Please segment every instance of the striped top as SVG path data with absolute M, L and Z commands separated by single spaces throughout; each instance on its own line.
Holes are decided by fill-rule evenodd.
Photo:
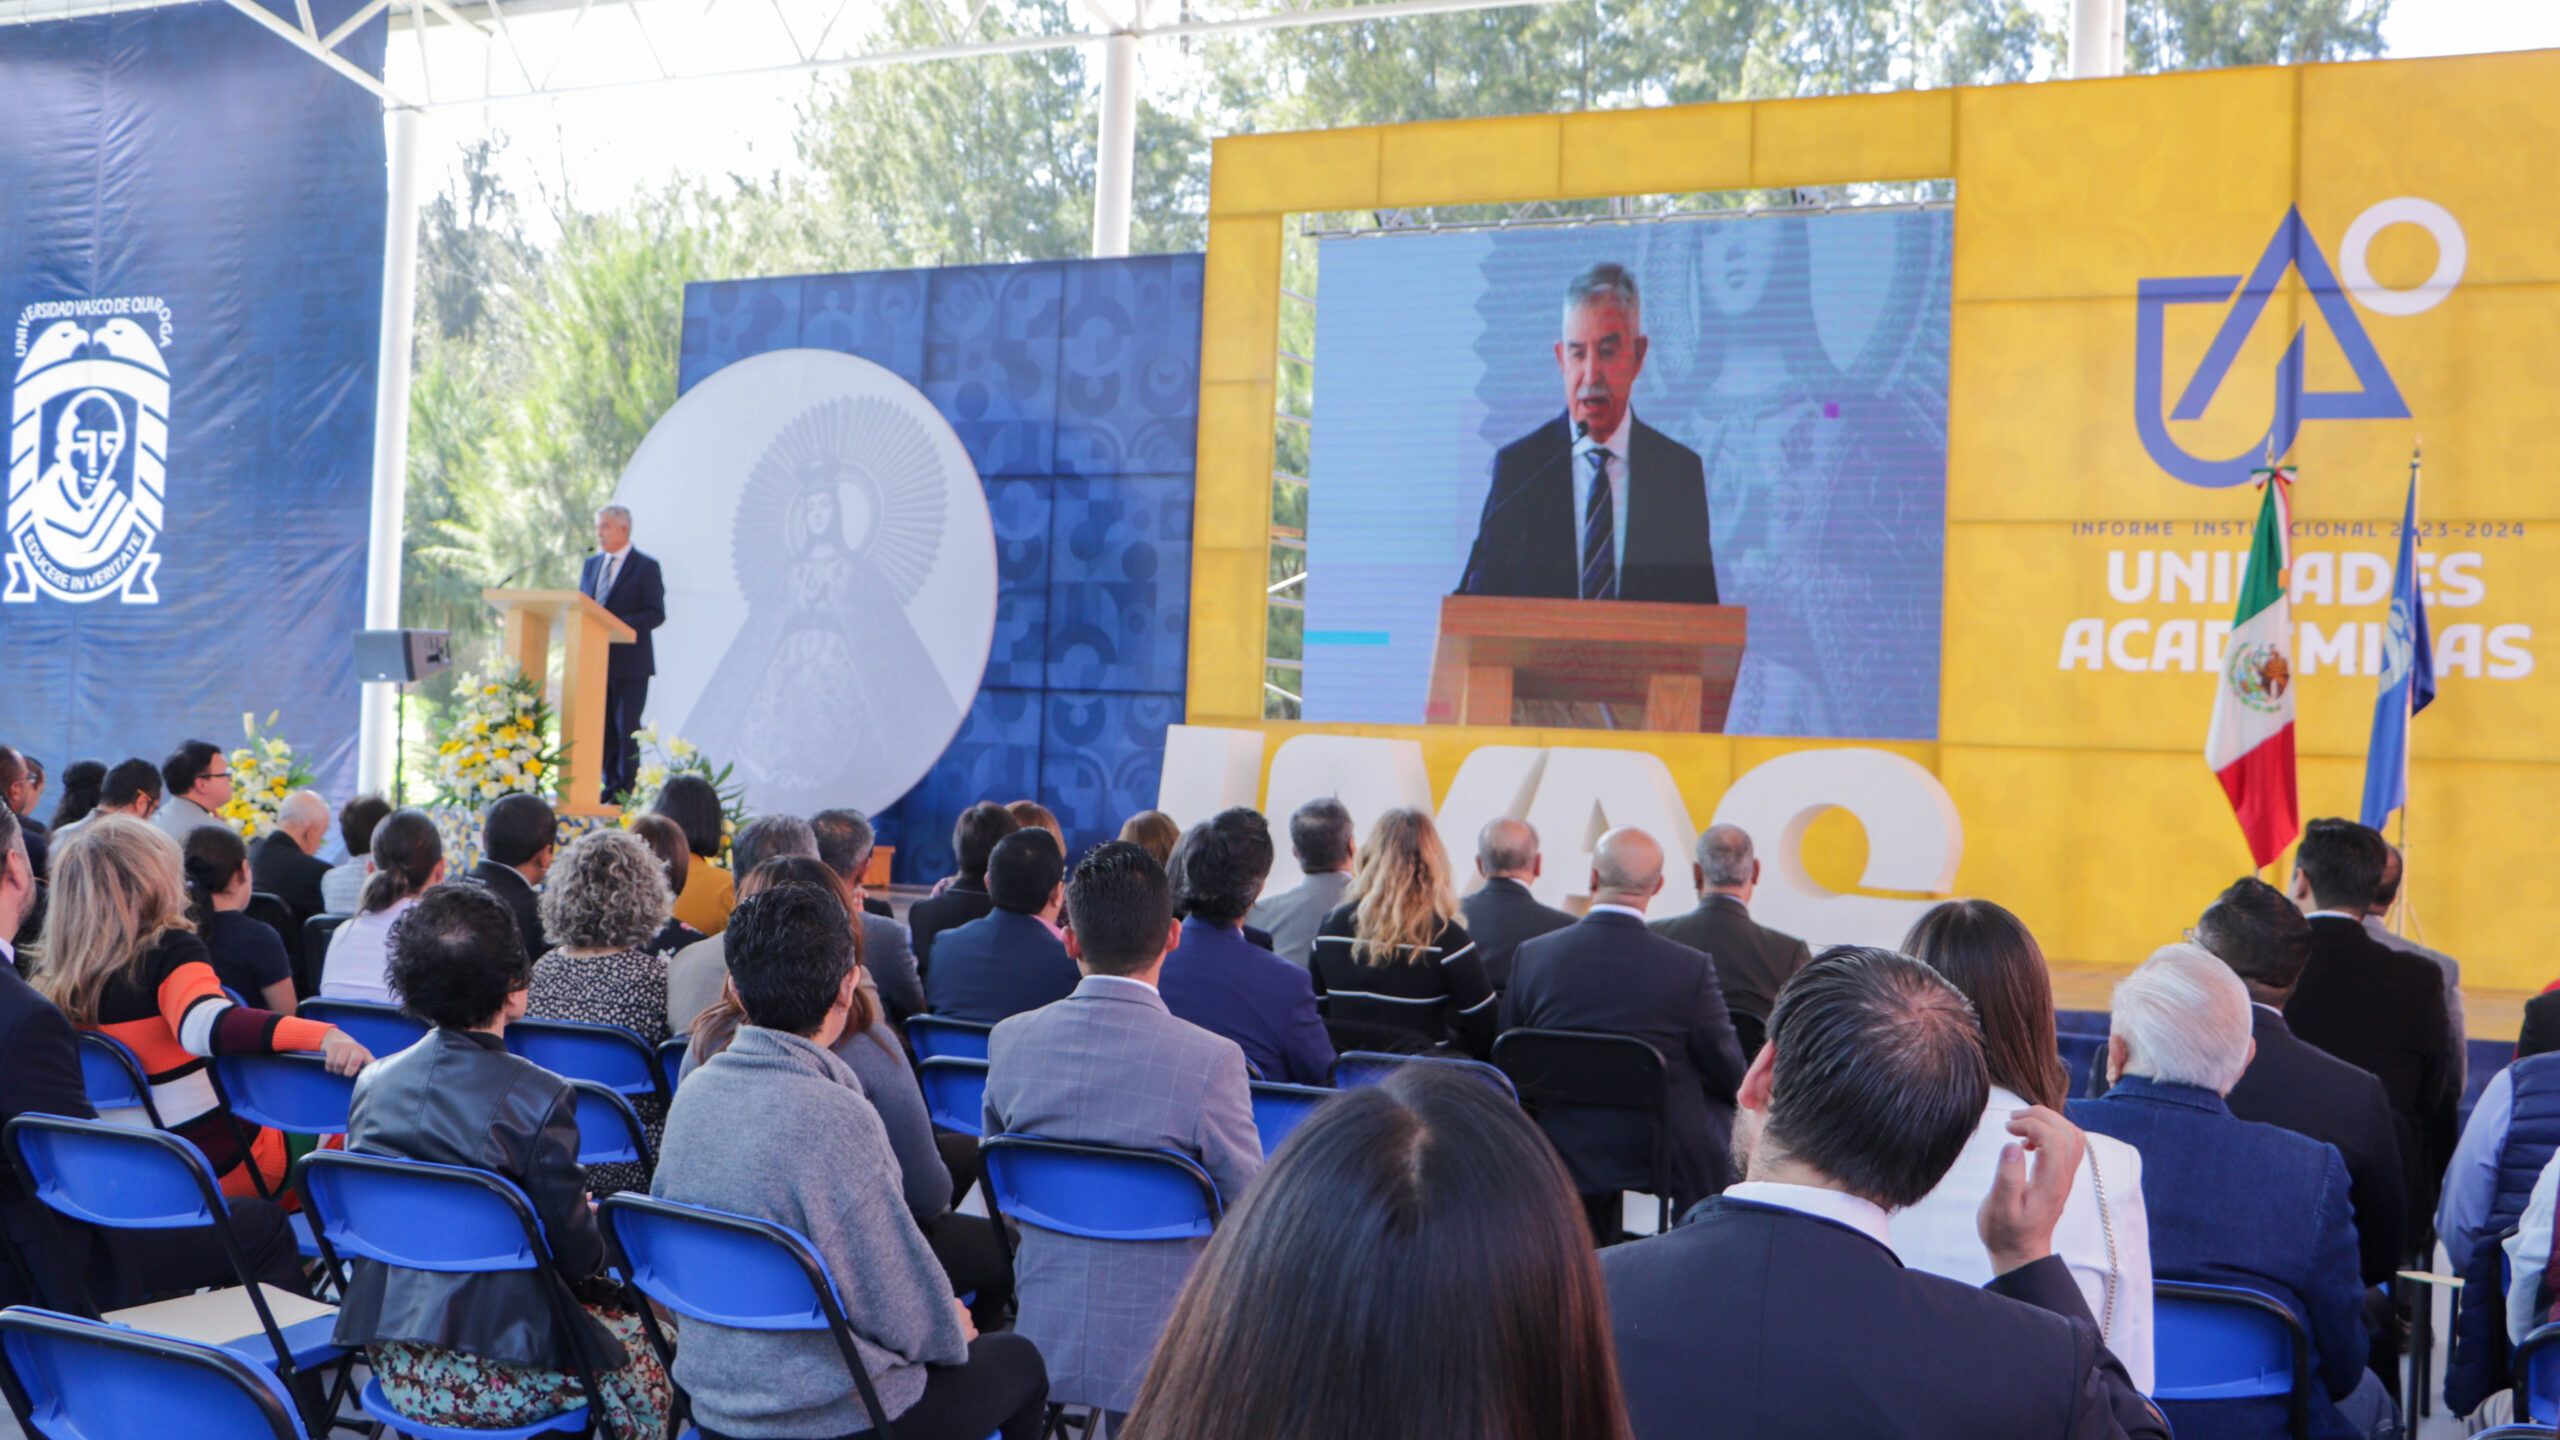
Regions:
M 1477 1058 L 1489 1054 L 1496 1027 L 1496 998 L 1485 972 L 1480 951 L 1462 925 L 1446 920 L 1427 946 L 1411 947 L 1395 963 L 1365 964 L 1355 946 L 1354 906 L 1346 904 L 1331 911 L 1319 926 L 1310 965 L 1317 993 L 1327 998 L 1327 1019 L 1347 1026 L 1380 1027 L 1410 1032 L 1431 1045 L 1449 1041 Z M 1334 1037 L 1342 1049 L 1383 1048 L 1377 1044 L 1363 1044 L 1358 1034 L 1337 1030 Z

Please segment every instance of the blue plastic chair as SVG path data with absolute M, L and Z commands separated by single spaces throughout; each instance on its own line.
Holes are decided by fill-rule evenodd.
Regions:
M 102 1114 L 115 1110 L 138 1109 L 149 1119 L 151 1129 L 164 1128 L 139 1061 L 123 1043 L 102 1033 L 84 1030 L 76 1033 L 85 1093 L 93 1108 Z
M 217 1084 L 233 1117 L 248 1124 L 300 1135 L 332 1135 L 346 1133 L 355 1079 L 330 1073 L 319 1056 L 303 1054 L 217 1056 L 212 1064 Z
M 514 1053 L 566 1079 L 593 1081 L 628 1097 L 664 1097 L 667 1093 L 655 1049 L 638 1034 L 621 1026 L 568 1021 L 524 1019 L 509 1023 L 505 1035 L 506 1046 Z
M 290 1394 L 273 1374 L 223 1349 L 29 1307 L 12 1307 L 0 1313 L 0 1374 L 11 1410 L 25 1433 L 48 1440 L 166 1440 L 181 1417 L 190 1440 L 308 1440 Z
M 981 1136 L 989 1066 L 986 1061 L 947 1056 L 924 1059 L 918 1066 L 918 1077 L 931 1121 L 942 1129 L 969 1136 Z
M 661 1042 L 657 1048 L 656 1054 L 658 1071 L 667 1094 L 672 1096 L 684 1072 L 690 1043 L 688 1036 L 679 1034 Z
M 337 1026 L 361 1044 L 377 1058 L 401 1052 L 425 1037 L 431 1027 L 391 1005 L 346 999 L 314 998 L 299 1002 L 296 1016 Z
M 513 1183 L 486 1171 L 342 1151 L 314 1151 L 299 1162 L 295 1178 L 312 1211 L 325 1258 L 334 1270 L 346 1255 L 409 1269 L 441 1273 L 480 1273 L 529 1270 L 543 1272 L 557 1323 L 573 1330 L 580 1306 L 557 1270 L 534 1208 Z M 365 1413 L 397 1434 L 423 1440 L 505 1440 L 594 1429 L 609 1440 L 620 1440 L 597 1396 L 596 1380 L 582 1353 L 573 1352 L 587 1405 L 528 1425 L 504 1429 L 441 1428 L 405 1417 L 391 1405 L 377 1378 L 368 1382 L 359 1400 Z
M 571 1080 L 579 1138 L 578 1162 L 582 1165 L 634 1163 L 653 1168 L 654 1161 L 642 1120 L 627 1098 L 593 1081 Z
M 2156 1385 L 2151 1398 L 2163 1402 L 2204 1402 L 2285 1396 L 2290 1398 L 2290 1434 L 2298 1440 L 2308 1437 L 2312 1375 L 2308 1335 L 2293 1312 L 2280 1302 L 2257 1291 L 2234 1287 L 2154 1280 L 2154 1349 Z
M 919 1060 L 949 1057 L 986 1061 L 989 1057 L 989 1040 L 993 1025 L 932 1015 L 915 1015 L 906 1020 L 906 1035 Z
M 1325 1102 L 1340 1092 L 1328 1088 L 1259 1081 L 1249 1084 L 1252 1109 L 1264 1157 L 1269 1158 L 1293 1130 Z
M 2534 1329 L 2516 1348 L 2513 1363 L 2514 1385 L 2514 1420 L 2548 1426 L 2560 1415 L 2560 1323 L 2547 1323 Z
M 1338 1056 L 1333 1069 L 1333 1080 L 1338 1089 L 1349 1089 L 1381 1083 L 1399 1067 L 1408 1064 L 1426 1064 L 1458 1067 L 1492 1084 L 1514 1103 L 1518 1102 L 1518 1092 L 1510 1078 L 1494 1065 L 1462 1057 L 1347 1050 Z
M 2084 1097 L 2095 1093 L 2091 1088 L 2092 1077 L 2101 1070 L 2110 1038 L 2105 1035 L 2062 1032 L 2057 1035 L 2058 1050 L 2068 1072 L 2068 1097 Z
M 1212 1178 L 1195 1160 L 1170 1151 L 1129 1149 L 1015 1134 L 987 1137 L 981 1144 L 991 1208 L 1021 1223 L 1073 1236 L 1128 1242 L 1162 1242 L 1210 1235 L 1223 1213 L 1223 1201 Z

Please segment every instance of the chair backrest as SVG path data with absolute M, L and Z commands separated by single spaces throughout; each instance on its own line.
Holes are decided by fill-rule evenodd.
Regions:
M 1128 1242 L 1170 1241 L 1210 1235 L 1223 1211 L 1223 1200 L 1205 1169 L 1188 1157 L 1168 1151 L 1130 1149 L 1008 1134 L 985 1138 L 981 1145 L 988 1186 L 995 1207 L 1018 1222 L 1070 1235 Z
M 509 1023 L 504 1037 L 510 1051 L 567 1079 L 593 1081 L 626 1096 L 652 1096 L 664 1094 L 655 1050 L 635 1032 L 620 1026 L 556 1020 L 523 1019 Z
M 377 1057 L 399 1053 L 425 1037 L 431 1027 L 394 1006 L 375 1002 L 315 997 L 299 1002 L 297 1016 L 336 1026 L 355 1039 Z
M 1482 1079 L 1516 1102 L 1520 1098 L 1513 1081 L 1498 1068 L 1480 1061 L 1456 1057 L 1361 1051 L 1345 1051 L 1337 1057 L 1333 1072 L 1334 1085 L 1342 1090 L 1381 1083 L 1400 1066 L 1407 1064 L 1425 1064 L 1457 1067 Z
M 985 1095 L 989 1070 L 987 1061 L 946 1056 L 923 1059 L 917 1069 L 929 1116 L 935 1125 L 961 1135 L 977 1136 L 982 1133 Z
M 1532 1109 L 1547 1104 L 1658 1111 L 1665 1105 L 1667 1071 L 1661 1054 L 1648 1043 L 1634 1037 L 1610 1033 L 1524 1028 L 1503 1033 L 1494 1044 L 1493 1064 L 1511 1080 L 1520 1099 Z
M 2110 1040 L 2107 1035 L 2064 1032 L 2057 1035 L 2057 1046 L 2067 1071 L 2067 1096 L 2081 1097 L 2093 1094 L 2091 1087 L 2092 1078 L 2100 1069 Z
M 988 1058 L 992 1025 L 931 1015 L 914 1015 L 906 1023 L 906 1035 L 920 1061 L 947 1056 L 984 1061 Z
M 175 1417 L 184 1417 L 183 1432 L 194 1440 L 304 1440 L 306 1433 L 287 1393 L 274 1374 L 226 1350 L 37 1309 L 16 1306 L 0 1312 L 0 1377 L 7 1381 L 11 1407 L 33 1434 L 55 1440 L 162 1440 L 176 1431 Z
M 577 1160 L 582 1166 L 624 1162 L 652 1166 L 644 1124 L 628 1098 L 592 1081 L 571 1080 L 579 1138 Z
M 1291 1132 L 1321 1105 L 1340 1092 L 1320 1087 L 1256 1081 L 1250 1083 L 1251 1104 L 1263 1154 L 1266 1159 L 1274 1153 Z
M 113 1037 L 94 1031 L 78 1031 L 76 1035 L 86 1096 L 93 1107 L 101 1113 L 118 1110 L 139 1110 L 154 1129 L 162 1126 L 144 1073 L 132 1051 Z
M 354 1085 L 354 1077 L 332 1074 L 318 1056 L 304 1054 L 218 1056 L 213 1067 L 219 1087 L 233 1114 L 246 1123 L 295 1134 L 320 1136 L 345 1133 Z
M 2537 1327 L 2518 1344 L 2513 1359 L 2514 1419 L 2547 1425 L 2560 1414 L 2560 1324 L 2547 1323 Z
M 300 953 L 296 965 L 296 980 L 298 992 L 305 1003 L 317 996 L 326 957 L 336 930 L 354 916 L 347 914 L 324 913 L 310 917 L 303 922 Z
M 549 1260 L 536 1215 L 518 1187 L 498 1175 L 474 1169 L 341 1151 L 319 1150 L 306 1155 L 297 1166 L 297 1184 L 308 1200 L 315 1233 L 327 1250 L 427 1272 L 466 1273 L 533 1269 Z
M 281 897 L 268 892 L 253 891 L 243 912 L 250 918 L 264 924 L 276 932 L 290 961 L 298 963 L 304 951 L 305 926 L 295 920 L 291 906 Z
M 672 1095 L 684 1071 L 684 1063 L 689 1051 L 689 1036 L 679 1034 L 659 1043 L 656 1053 L 659 1074 L 667 1092 Z
M 2308 1335 L 2290 1309 L 2270 1296 L 2243 1288 L 2154 1280 L 2154 1354 L 2156 1383 L 2152 1398 L 2165 1402 L 2193 1402 L 2286 1396 L 2292 1400 L 2292 1435 L 2308 1435 L 2310 1367 Z
M 228 1211 L 208 1161 L 192 1143 L 172 1133 L 40 1114 L 24 1114 L 8 1122 L 3 1133 L 10 1160 L 30 1192 L 51 1208 L 78 1221 L 119 1229 L 159 1229 L 216 1225 Z

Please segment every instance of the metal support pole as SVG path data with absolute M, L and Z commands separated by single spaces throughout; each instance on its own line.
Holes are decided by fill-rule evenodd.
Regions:
M 2070 13 L 2069 75 L 2075 79 L 2113 77 L 2125 72 L 2125 0 L 2071 0 Z
M 364 624 L 367 629 L 400 629 L 406 464 L 419 213 L 417 188 L 419 112 L 397 107 L 387 111 L 388 191 Z M 395 686 L 384 681 L 363 685 L 359 747 L 358 785 L 366 793 L 386 793 L 394 777 L 399 740 Z
M 1096 169 L 1092 255 L 1097 258 L 1121 257 L 1129 254 L 1133 188 L 1139 38 L 1134 28 L 1114 31 L 1104 43 L 1104 62 Z M 1133 25 L 1144 22 L 1142 9 L 1132 20 Z

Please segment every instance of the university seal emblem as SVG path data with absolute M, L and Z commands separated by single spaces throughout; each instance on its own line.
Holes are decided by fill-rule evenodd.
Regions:
M 85 603 L 114 595 L 129 604 L 157 604 L 154 576 L 161 558 L 156 547 L 164 527 L 171 382 L 162 349 L 170 334 L 166 307 L 155 299 L 66 302 L 33 306 L 19 318 L 6 515 L 5 603 L 30 603 L 42 597 Z M 157 319 L 157 341 L 141 322 Z

